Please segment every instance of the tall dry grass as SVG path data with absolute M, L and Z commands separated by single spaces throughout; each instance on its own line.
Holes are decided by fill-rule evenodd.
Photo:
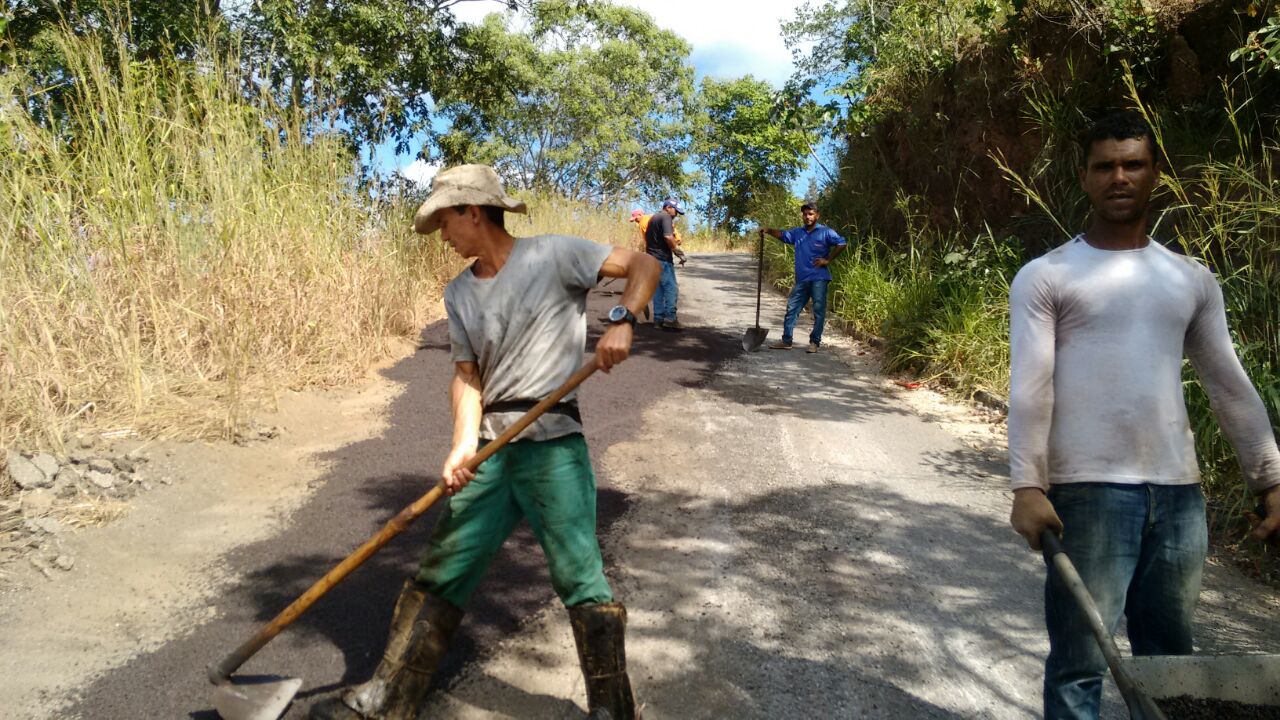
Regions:
M 530 236 L 540 234 L 562 234 L 578 236 L 618 247 L 637 249 L 641 243 L 641 236 L 637 224 L 629 222 L 630 210 L 625 208 L 614 208 L 592 205 L 579 201 L 541 193 L 526 193 L 520 197 L 530 207 L 527 215 L 515 214 L 508 216 L 507 229 L 516 236 Z M 682 217 L 676 224 L 676 230 L 682 241 L 681 247 L 688 252 L 722 252 L 739 250 L 741 244 L 731 236 L 713 232 L 704 228 L 691 230 Z
M 575 200 L 543 193 L 532 192 L 520 194 L 520 199 L 526 202 L 530 211 L 526 214 L 507 214 L 507 231 L 518 237 L 545 234 L 559 234 L 576 236 L 619 247 L 634 248 L 639 235 L 638 227 L 633 223 L 628 222 L 629 212 L 591 205 Z
M 333 385 L 358 377 L 390 351 L 396 337 L 414 337 L 436 312 L 443 285 L 465 266 L 437 237 L 423 238 L 409 231 L 417 197 L 362 189 L 355 162 L 337 134 L 316 130 L 316 119 L 291 117 L 265 96 L 246 97 L 238 59 L 230 49 L 209 49 L 195 62 L 132 62 L 126 49 L 67 35 L 58 41 L 74 76 L 65 117 L 54 128 L 35 121 L 24 105 L 42 92 L 21 75 L 0 76 L 0 175 L 0 448 L 60 447 L 73 431 L 131 429 L 146 437 L 228 436 L 283 389 Z M 529 196 L 530 215 L 511 215 L 510 230 L 519 236 L 559 231 L 627 248 L 638 234 L 624 213 L 553 197 Z
M 358 375 L 387 350 L 387 339 L 416 333 L 450 263 L 442 247 L 412 238 L 404 208 L 379 208 L 353 188 L 353 160 L 335 135 L 307 130 L 263 97 L 246 100 L 233 53 L 209 51 L 196 63 L 131 61 L 123 46 L 108 54 L 100 40 L 64 36 L 58 41 L 74 78 L 65 116 L 54 128 L 35 122 L 23 104 L 41 92 L 19 74 L 0 76 L 0 269 L 0 445 L 59 447 L 70 430 L 131 428 L 147 436 L 207 436 L 229 433 L 279 388 L 339 383 Z

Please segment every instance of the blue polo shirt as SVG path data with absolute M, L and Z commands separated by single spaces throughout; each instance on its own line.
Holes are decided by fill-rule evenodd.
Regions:
M 816 223 L 812 231 L 807 231 L 803 226 L 790 229 L 782 233 L 781 238 L 782 242 L 795 247 L 795 273 L 797 282 L 804 282 L 825 280 L 829 281 L 833 278 L 827 267 L 816 267 L 812 264 L 815 259 L 827 256 L 833 246 L 845 246 L 847 241 L 829 227 Z

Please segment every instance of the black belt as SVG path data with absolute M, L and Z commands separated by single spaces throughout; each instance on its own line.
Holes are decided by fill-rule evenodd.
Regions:
M 493 403 L 484 407 L 483 414 L 498 413 L 519 412 L 526 413 L 537 405 L 541 401 L 524 400 L 512 400 Z M 546 412 L 566 416 L 581 424 L 582 420 L 577 402 L 570 401 L 558 403 L 550 407 Z

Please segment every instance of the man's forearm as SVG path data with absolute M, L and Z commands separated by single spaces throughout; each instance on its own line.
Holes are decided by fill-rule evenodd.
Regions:
M 663 267 L 651 256 L 644 254 L 637 257 L 628 263 L 626 271 L 626 287 L 619 302 L 634 314 L 642 312 L 649 302 L 658 284 Z
M 847 246 L 845 245 L 836 245 L 829 253 L 826 257 L 828 263 L 832 262 L 844 251 Z
M 1209 397 L 1211 406 L 1223 431 L 1236 452 L 1246 482 L 1253 491 L 1258 493 L 1280 484 L 1280 455 L 1266 409 L 1258 393 L 1248 379 L 1233 353 L 1230 360 L 1238 368 L 1227 368 L 1218 373 L 1200 372 L 1200 377 Z
M 450 386 L 450 393 L 454 424 L 453 435 L 453 447 L 479 444 L 479 429 L 483 412 L 482 403 L 482 394 L 477 371 L 456 370 Z

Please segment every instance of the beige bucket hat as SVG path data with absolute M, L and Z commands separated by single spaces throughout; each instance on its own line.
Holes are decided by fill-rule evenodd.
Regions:
M 507 212 L 528 213 L 526 204 L 506 194 L 499 176 L 491 166 L 478 164 L 467 164 L 444 169 L 435 176 L 430 194 L 415 214 L 413 228 L 419 234 L 431 234 L 440 226 L 435 214 L 441 209 L 462 205 L 496 206 Z

